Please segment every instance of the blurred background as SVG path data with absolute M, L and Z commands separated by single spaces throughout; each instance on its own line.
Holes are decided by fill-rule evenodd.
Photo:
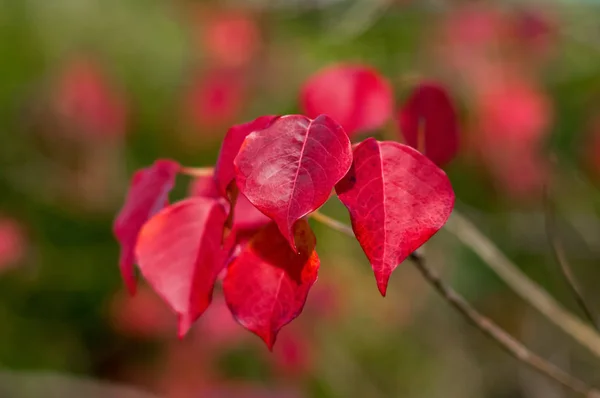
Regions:
M 298 99 L 303 82 L 320 69 L 343 61 L 373 66 L 393 84 L 396 111 L 420 78 L 434 79 L 445 85 L 458 105 L 461 123 L 460 155 L 446 168 L 457 194 L 457 207 L 532 278 L 575 313 L 581 314 L 553 259 L 544 227 L 543 182 L 552 181 L 557 220 L 556 229 L 593 313 L 600 315 L 600 72 L 600 2 L 592 0 L 494 1 L 424 0 L 250 0 L 228 1 L 147 0 L 0 0 L 0 397 L 148 397 L 131 391 L 108 392 L 114 382 L 167 398 L 240 397 L 560 398 L 573 396 L 512 359 L 470 325 L 431 290 L 407 261 L 393 274 L 386 299 L 379 295 L 368 263 L 357 242 L 313 222 L 322 264 L 319 278 L 300 317 L 282 330 L 272 354 L 259 339 L 234 322 L 217 290 L 213 305 L 182 342 L 176 339 L 176 318 L 149 288 L 143 287 L 133 299 L 126 295 L 118 269 L 118 246 L 112 234 L 112 223 L 123 202 L 132 172 L 160 158 L 173 158 L 188 166 L 212 166 L 227 128 L 265 114 L 301 113 Z M 471 251 L 443 229 L 425 247 L 428 262 L 474 305 L 536 351 L 572 373 L 600 385 L 600 362 L 511 292 Z M 371 136 L 401 139 L 391 114 L 385 127 L 353 137 L 354 141 Z M 335 198 L 322 211 L 347 223 L 346 209 Z M 173 201 L 187 194 L 189 180 L 182 176 L 171 196 Z

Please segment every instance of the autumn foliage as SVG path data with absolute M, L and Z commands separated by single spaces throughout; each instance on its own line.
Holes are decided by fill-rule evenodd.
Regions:
M 300 315 L 312 286 L 317 281 L 320 262 L 316 249 L 317 240 L 307 220 L 333 195 L 337 195 L 349 212 L 354 233 L 372 267 L 380 293 L 385 296 L 390 276 L 396 267 L 428 240 L 445 224 L 454 206 L 454 193 L 448 177 L 439 167 L 452 159 L 458 150 L 458 121 L 449 94 L 439 85 L 428 83 L 418 86 L 399 111 L 398 125 L 408 145 L 392 141 L 379 141 L 371 137 L 353 145 L 350 138 L 357 132 L 380 128 L 391 118 L 393 99 L 390 84 L 372 68 L 353 65 L 338 65 L 310 78 L 301 93 L 301 103 L 307 115 L 268 115 L 230 128 L 226 135 L 214 170 L 183 167 L 173 160 L 160 160 L 134 174 L 125 203 L 114 224 L 114 232 L 121 246 L 120 270 L 131 294 L 136 292 L 135 263 L 147 282 L 178 316 L 180 338 L 210 305 L 215 284 L 221 283 L 226 304 L 237 322 L 260 337 L 271 350 L 281 328 Z M 169 205 L 168 193 L 173 188 L 177 174 L 193 175 L 197 174 L 185 199 Z M 336 102 L 336 89 L 348 90 L 349 95 Z

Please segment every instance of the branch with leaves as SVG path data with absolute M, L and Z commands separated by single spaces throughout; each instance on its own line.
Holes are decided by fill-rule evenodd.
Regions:
M 370 263 L 379 292 L 385 297 L 391 273 L 406 259 L 411 258 L 423 276 L 454 308 L 516 358 L 574 391 L 589 397 L 598 397 L 598 392 L 530 351 L 492 322 L 478 313 L 431 270 L 416 251 L 444 226 L 474 251 L 518 294 L 600 358 L 600 335 L 565 310 L 535 283 L 528 278 L 470 223 L 454 210 L 455 196 L 450 180 L 442 168 L 458 151 L 458 125 L 456 112 L 447 92 L 436 83 L 426 82 L 417 86 L 398 114 L 398 122 L 405 144 L 368 138 L 353 145 L 351 140 L 357 133 L 384 126 L 393 100 L 390 83 L 369 67 L 337 65 L 310 78 L 300 95 L 305 115 L 268 115 L 231 127 L 226 134 L 214 169 L 185 167 L 173 160 L 162 159 L 134 174 L 124 205 L 114 223 L 114 232 L 121 246 L 120 265 L 122 276 L 131 294 L 136 292 L 135 264 L 151 286 L 179 317 L 179 336 L 183 337 L 210 305 L 215 284 L 222 278 L 223 295 L 231 313 L 241 325 L 261 338 L 271 350 L 281 329 L 299 316 L 319 272 L 320 260 L 316 250 L 316 238 L 306 218 L 310 217 L 357 239 Z M 330 105 L 332 90 L 328 85 L 339 78 L 352 79 L 349 83 L 362 91 L 356 98 L 368 96 L 383 106 L 368 114 L 355 102 L 333 110 L 333 116 L 322 110 Z M 348 211 L 353 227 L 331 219 L 317 211 L 330 197 L 333 190 Z M 194 177 L 187 199 L 169 205 L 168 196 L 179 173 Z

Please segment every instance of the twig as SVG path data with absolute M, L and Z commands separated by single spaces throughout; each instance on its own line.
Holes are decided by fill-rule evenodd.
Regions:
M 347 235 L 351 237 L 355 236 L 352 228 L 344 223 L 334 219 L 318 211 L 316 211 L 312 213 L 311 212 L 310 217 L 332 229 Z
M 572 268 L 567 259 L 562 243 L 558 237 L 556 231 L 556 207 L 551 196 L 550 187 L 546 186 L 544 190 L 545 227 L 550 246 L 561 271 L 577 303 L 592 325 L 598 330 L 598 326 L 590 309 L 585 300 L 581 289 L 572 271 Z
M 444 299 L 464 316 L 476 327 L 482 332 L 487 335 L 511 355 L 520 361 L 575 392 L 589 398 L 600 398 L 600 392 L 590 387 L 586 383 L 567 373 L 535 354 L 488 318 L 480 314 L 462 297 L 443 282 L 434 271 L 427 266 L 421 255 L 414 253 L 409 257 L 425 279 Z M 354 238 L 354 233 L 350 227 L 317 211 L 311 214 L 312 218 L 335 230 Z
M 561 329 L 600 358 L 600 335 L 593 329 L 565 309 L 553 298 L 537 284 L 528 277 L 514 264 L 486 237 L 469 221 L 465 218 L 455 209 L 452 215 L 446 224 L 446 229 L 453 234 L 464 244 L 480 257 L 490 269 L 496 273 L 509 287 L 523 299 Z
M 433 270 L 427 266 L 423 258 L 413 253 L 410 258 L 427 282 L 434 287 L 439 294 L 477 328 L 497 343 L 507 352 L 515 358 L 573 391 L 589 398 L 600 397 L 600 392 L 589 386 L 584 382 L 569 374 L 534 353 L 502 329 L 491 320 L 478 312 L 461 296 L 451 288 L 445 284 Z
M 214 169 L 213 167 L 196 168 L 194 167 L 182 167 L 179 171 L 180 173 L 193 177 L 202 177 L 209 176 L 213 175 Z

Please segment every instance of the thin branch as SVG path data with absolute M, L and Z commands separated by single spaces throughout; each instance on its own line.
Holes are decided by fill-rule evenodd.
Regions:
M 564 248 L 556 232 L 556 207 L 551 196 L 550 187 L 546 186 L 544 190 L 545 228 L 550 246 L 563 276 L 569 287 L 577 303 L 590 322 L 597 330 L 599 329 L 593 314 L 585 300 L 581 289 L 574 275 L 565 253 Z
M 444 283 L 433 270 L 428 267 L 421 255 L 414 253 L 409 257 L 425 279 L 441 296 L 445 300 L 463 315 L 477 328 L 492 339 L 513 357 L 571 390 L 588 398 L 600 398 L 600 392 L 589 386 L 584 382 L 569 374 L 535 354 L 488 318 L 480 314 L 461 296 Z M 349 236 L 354 237 L 352 230 L 349 226 L 317 211 L 311 214 L 312 218 L 336 230 Z
M 441 280 L 434 270 L 430 269 L 421 256 L 413 254 L 409 257 L 416 267 L 429 284 L 433 286 L 440 295 L 445 300 L 457 310 L 478 329 L 492 339 L 511 355 L 520 361 L 573 391 L 589 398 L 600 397 L 600 392 L 580 380 L 557 367 L 531 351 L 492 321 L 478 312 L 461 296 Z
M 332 229 L 347 235 L 351 237 L 355 237 L 354 233 L 351 227 L 342 222 L 334 219 L 318 211 L 316 211 L 312 213 L 311 212 L 310 217 Z
M 582 345 L 589 349 L 595 355 L 600 358 L 600 336 L 597 332 L 568 311 L 536 283 L 527 276 L 513 263 L 484 235 L 469 221 L 455 209 L 445 226 L 446 230 L 452 233 L 464 244 L 480 257 L 489 268 L 493 271 L 516 293 L 524 300 L 539 311 L 548 319 Z
M 215 168 L 211 167 L 198 168 L 192 167 L 183 167 L 179 170 L 181 174 L 184 174 L 193 177 L 199 177 L 212 176 Z

